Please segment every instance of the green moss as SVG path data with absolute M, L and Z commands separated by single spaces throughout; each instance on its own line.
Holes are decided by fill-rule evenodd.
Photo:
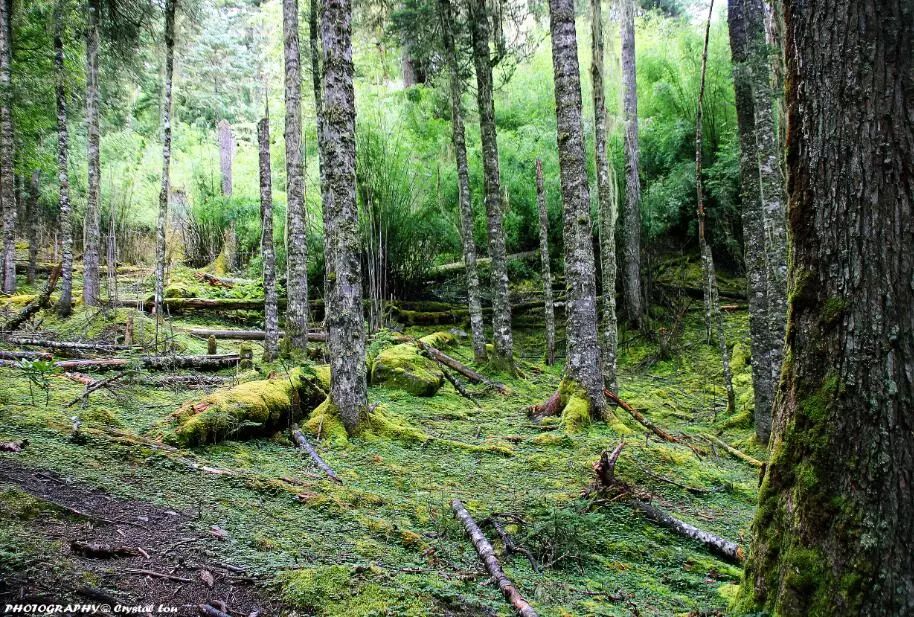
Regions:
M 586 391 L 578 382 L 565 378 L 559 385 L 559 404 L 562 410 L 561 415 L 561 424 L 567 433 L 576 433 L 589 426 L 591 419 L 591 406 Z
M 419 350 L 413 343 L 403 343 L 389 348 L 379 353 L 372 366 L 371 377 L 372 384 L 403 390 L 417 396 L 432 396 L 442 387 L 444 380 L 444 376 L 434 361 L 419 354 Z
M 740 372 L 747 367 L 751 358 L 751 353 L 746 345 L 738 343 L 733 346 L 730 361 L 730 366 L 733 373 L 735 374 Z
M 822 311 L 822 320 L 825 325 L 830 325 L 839 319 L 847 307 L 848 303 L 846 299 L 838 297 L 832 297 L 827 299 Z
M 425 344 L 440 349 L 445 349 L 453 346 L 457 343 L 457 339 L 455 335 L 449 332 L 439 331 L 423 337 L 419 340 Z
M 83 410 L 78 414 L 81 422 L 90 427 L 123 427 L 123 423 L 115 411 L 106 407 L 93 406 Z
M 283 600 L 297 607 L 315 610 L 325 608 L 329 603 L 345 599 L 351 591 L 351 569 L 344 566 L 332 565 L 330 566 L 320 566 L 283 572 L 278 576 Z
M 339 410 L 328 397 L 312 411 L 309 418 L 302 428 L 307 432 L 324 441 L 336 445 L 344 445 L 348 443 L 348 435 L 340 417 Z

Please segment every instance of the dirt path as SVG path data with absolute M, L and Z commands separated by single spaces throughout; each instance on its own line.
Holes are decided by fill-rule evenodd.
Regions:
M 193 515 L 142 502 L 117 499 L 96 488 L 47 472 L 26 467 L 8 458 L 0 458 L 0 489 L 13 485 L 50 506 L 25 522 L 35 537 L 50 541 L 53 549 L 28 568 L 5 576 L 0 569 L 0 603 L 43 604 L 95 603 L 109 605 L 116 612 L 115 605 L 148 607 L 132 614 L 199 615 L 198 605 L 206 602 L 226 610 L 231 616 L 278 615 L 281 609 L 242 567 L 221 561 L 218 556 L 221 531 L 216 527 L 208 535 L 193 527 Z M 111 549 L 126 553 L 122 556 L 99 556 L 97 549 Z M 60 568 L 62 562 L 73 566 Z M 159 610 L 160 605 L 171 609 Z

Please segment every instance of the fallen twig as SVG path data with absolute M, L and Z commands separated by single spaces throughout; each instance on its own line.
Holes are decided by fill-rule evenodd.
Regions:
M 765 465 L 763 462 L 729 445 L 720 439 L 710 434 L 703 434 L 702 437 L 707 440 L 721 447 L 734 457 L 745 462 L 754 467 L 761 468 Z
M 665 430 L 654 424 L 636 409 L 613 392 L 605 387 L 604 394 L 610 399 L 629 413 L 634 419 L 663 440 L 672 443 L 681 443 L 681 440 L 675 437 Z
M 142 569 L 125 569 L 121 571 L 127 574 L 141 575 L 171 580 L 178 582 L 189 583 L 194 583 L 192 579 L 155 571 Z
M 94 381 L 90 384 L 87 384 L 84 392 L 80 395 L 68 403 L 65 407 L 70 407 L 81 401 L 85 401 L 91 393 L 105 387 L 129 374 L 129 371 L 125 371 L 119 374 L 100 380 Z
M 330 479 L 342 485 L 342 481 L 320 456 L 301 431 L 297 428 L 293 428 L 292 435 L 294 440 L 301 449 L 307 452 L 321 470 L 325 472 Z

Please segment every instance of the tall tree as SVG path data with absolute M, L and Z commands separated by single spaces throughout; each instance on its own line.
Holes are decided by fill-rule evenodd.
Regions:
M 221 190 L 222 195 L 226 197 L 231 197 L 233 192 L 233 167 L 234 139 L 231 127 L 227 120 L 221 119 L 217 126 L 217 138 L 219 146 L 220 162 Z
M 58 147 L 57 157 L 59 197 L 59 224 L 61 239 L 61 272 L 60 295 L 57 305 L 57 312 L 62 316 L 68 316 L 72 310 L 73 237 L 72 226 L 72 209 L 69 198 L 69 140 L 67 120 L 66 91 L 67 77 L 64 60 L 63 32 L 64 8 L 65 0 L 57 0 L 54 12 L 54 33 L 53 37 L 56 84 L 57 127 Z
M 307 268 L 307 216 L 305 200 L 305 186 L 301 115 L 301 85 L 298 0 L 283 0 L 283 28 L 285 79 L 285 100 L 286 104 L 285 129 L 287 191 L 287 290 L 288 300 L 286 320 L 287 335 L 292 349 L 305 349 L 307 345 L 308 321 L 309 314 Z
M 83 259 L 83 302 L 88 306 L 95 306 L 99 303 L 100 289 L 99 258 L 100 250 L 100 143 L 99 110 L 99 66 L 98 62 L 99 42 L 99 28 L 101 5 L 100 0 L 87 0 L 88 23 L 86 33 L 86 108 L 88 176 L 87 181 L 87 195 L 85 217 L 85 237 Z
M 14 145 L 14 134 L 12 116 L 12 85 L 11 16 L 12 2 L 0 1 L 0 204 L 2 204 L 2 291 L 7 294 L 15 292 L 16 286 L 15 261 L 15 228 L 17 216 L 14 173 L 15 152 Z
M 555 363 L 555 326 L 554 303 L 548 237 L 548 215 L 543 173 L 542 160 L 536 159 L 536 184 L 539 219 L 539 232 L 541 263 L 544 292 L 546 339 L 546 364 L 551 365 Z
M 615 228 L 617 204 L 617 192 L 615 174 L 609 162 L 607 152 L 607 115 L 605 103 L 604 68 L 604 51 L 601 0 L 591 0 L 591 16 L 592 62 L 591 69 L 594 115 L 594 138 L 597 179 L 600 250 L 603 291 L 603 312 L 601 332 L 601 345 L 604 381 L 606 386 L 614 392 L 617 388 L 616 365 L 617 331 L 616 306 L 615 294 L 616 284 Z
M 787 75 L 789 224 L 791 238 L 786 359 L 775 403 L 770 459 L 760 490 L 740 608 L 784 616 L 827 615 L 894 616 L 914 614 L 914 506 L 910 475 L 914 462 L 914 311 L 914 259 L 908 249 L 914 243 L 914 12 L 908 0 L 807 1 L 785 0 Z
M 642 297 L 640 267 L 640 249 L 641 217 L 640 213 L 641 193 L 639 170 L 639 137 L 634 18 L 635 11 L 634 0 L 621 0 L 621 41 L 625 126 L 626 184 L 626 199 L 622 214 L 623 238 L 623 280 L 624 304 L 628 319 L 634 326 L 640 326 L 644 311 Z
M 514 371 L 510 299 L 509 295 L 505 238 L 503 226 L 503 206 L 494 108 L 492 63 L 490 53 L 489 19 L 486 0 L 469 0 L 473 55 L 477 84 L 477 94 L 482 150 L 489 253 L 491 260 L 494 353 L 493 364 L 501 370 Z
M 261 214 L 261 245 L 263 265 L 263 280 L 265 300 L 265 324 L 264 361 L 271 361 L 275 359 L 278 351 L 278 305 L 275 268 L 275 254 L 273 240 L 273 216 L 271 174 L 269 117 L 268 113 L 258 122 L 259 170 Z
M 476 257 L 476 248 L 473 233 L 473 214 L 462 104 L 463 80 L 461 79 L 456 47 L 453 34 L 454 24 L 450 0 L 438 0 L 439 13 L 444 54 L 448 67 L 451 104 L 452 130 L 452 142 L 457 166 L 459 211 L 468 296 L 468 304 L 475 360 L 479 362 L 486 360 L 485 336 L 480 295 L 480 288 Z
M 27 194 L 26 219 L 28 246 L 28 254 L 27 283 L 32 284 L 36 281 L 38 254 L 40 249 L 39 226 L 39 203 L 38 205 L 40 172 L 36 169 L 31 175 Z
M 170 169 L 172 132 L 171 123 L 172 89 L 174 62 L 175 22 L 177 0 L 166 0 L 165 9 L 165 59 L 162 110 L 162 127 L 163 163 L 157 223 L 154 304 L 157 322 L 163 318 L 163 308 L 166 255 L 166 233 L 170 188 Z
M 323 194 L 323 213 L 325 221 L 327 258 L 330 289 L 330 300 L 327 306 L 328 341 L 331 371 L 331 402 L 338 408 L 342 421 L 349 432 L 355 431 L 361 418 L 367 414 L 367 388 L 365 364 L 365 329 L 362 298 L 362 282 L 355 167 L 355 111 L 352 51 L 352 6 L 350 0 L 325 0 L 321 26 L 323 49 L 323 85 L 322 114 L 319 136 L 325 170 L 326 185 Z
M 582 387 L 586 393 L 592 415 L 599 417 L 605 406 L 604 387 L 597 333 L 597 298 L 590 212 L 590 199 L 586 166 L 585 145 L 582 117 L 582 101 L 575 22 L 574 0 L 550 0 L 550 25 L 555 86 L 556 115 L 561 188 L 563 205 L 565 268 L 567 284 L 567 325 L 566 378 Z

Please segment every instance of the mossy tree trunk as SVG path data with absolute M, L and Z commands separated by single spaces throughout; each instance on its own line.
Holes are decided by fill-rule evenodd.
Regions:
M 301 80 L 299 34 L 298 0 L 283 0 L 283 30 L 285 73 L 285 99 L 286 105 L 285 132 L 287 189 L 287 219 L 289 228 L 287 234 L 287 283 L 288 304 L 286 318 L 286 328 L 290 346 L 295 349 L 306 349 L 309 318 L 307 267 L 308 240 L 301 116 Z
M 475 360 L 479 362 L 486 360 L 485 336 L 480 294 L 480 287 L 476 259 L 476 248 L 473 233 L 473 214 L 462 104 L 461 100 L 463 80 L 461 79 L 453 33 L 454 24 L 450 0 L 439 0 L 438 7 L 442 30 L 442 40 L 445 58 L 448 66 L 452 119 L 452 139 L 457 167 L 460 222 L 468 297 L 468 306 Z
M 217 139 L 219 144 L 221 187 L 221 192 L 224 197 L 231 197 L 233 193 L 233 176 L 232 172 L 234 149 L 234 141 L 231 126 L 224 118 L 217 124 Z M 237 237 L 235 221 L 231 219 L 224 233 L 223 242 L 223 253 L 225 257 L 227 271 L 234 271 L 238 266 L 238 260 Z
M 550 0 L 550 26 L 554 75 L 560 177 L 563 206 L 565 266 L 567 285 L 567 298 L 566 302 L 567 322 L 566 377 L 582 386 L 586 393 L 592 415 L 600 416 L 605 406 L 604 388 L 597 334 L 597 300 L 590 206 L 582 115 L 582 101 L 575 27 L 574 0 Z
M 172 89 L 174 62 L 175 18 L 177 0 L 166 0 L 165 9 L 165 69 L 163 89 L 162 116 L 162 142 L 163 162 L 157 222 L 154 302 L 157 323 L 163 318 L 164 285 L 166 262 L 166 230 L 170 189 L 170 172 L 172 131 L 171 125 Z M 155 343 L 158 347 L 158 329 Z
M 15 259 L 15 230 L 17 215 L 15 192 L 14 167 L 15 156 L 14 145 L 14 134 L 12 118 L 12 97 L 11 86 L 12 58 L 10 32 L 12 3 L 2 1 L 0 5 L 0 204 L 2 204 L 2 292 L 8 294 L 14 293 L 16 286 Z
M 788 176 L 791 243 L 786 360 L 776 399 L 768 468 L 761 486 L 740 608 L 786 616 L 825 615 L 895 616 L 914 614 L 914 502 L 911 479 L 914 462 L 914 311 L 914 259 L 908 247 L 914 246 L 914 43 L 914 13 L 908 0 L 784 1 L 787 58 Z
M 89 306 L 98 306 L 100 293 L 100 137 L 99 118 L 99 67 L 98 63 L 99 41 L 100 0 L 87 0 L 87 8 L 88 20 L 86 34 L 86 115 L 87 137 L 87 189 L 85 219 L 85 241 L 83 257 L 83 303 Z
M 617 212 L 617 191 L 615 174 L 607 156 L 607 117 L 604 88 L 604 51 L 601 0 L 591 0 L 591 16 L 592 62 L 591 69 L 594 115 L 594 136 L 598 199 L 598 221 L 603 291 L 603 312 L 601 332 L 601 345 L 604 384 L 613 391 L 617 390 L 616 364 L 617 326 L 615 293 L 616 283 L 615 228 Z
M 623 103 L 625 119 L 626 191 L 625 206 L 622 213 L 623 241 L 623 280 L 624 304 L 628 321 L 636 327 L 640 327 L 644 311 L 642 298 L 640 265 L 641 243 L 641 192 L 639 172 L 639 137 L 634 19 L 635 9 L 634 0 L 620 0 L 621 41 L 623 86 Z
M 73 239 L 72 226 L 72 208 L 69 197 L 69 140 L 67 119 L 66 90 L 67 78 L 64 61 L 64 50 L 62 38 L 65 0 L 57 0 L 54 15 L 54 61 L 56 77 L 56 101 L 58 146 L 57 163 L 59 198 L 59 229 L 61 240 L 61 288 L 56 311 L 62 316 L 70 315 L 72 308 Z
M 26 215 L 26 223 L 27 227 L 26 231 L 28 243 L 28 258 L 27 281 L 30 285 L 36 281 L 38 256 L 40 247 L 39 208 L 38 200 L 39 194 L 39 186 L 40 174 L 38 170 L 34 170 L 31 175 L 27 196 Z
M 489 255 L 491 259 L 494 355 L 493 362 L 499 369 L 514 371 L 510 300 L 509 296 L 506 251 L 503 224 L 503 199 L 501 185 L 494 107 L 492 62 L 490 52 L 490 34 L 486 0 L 469 0 L 473 54 L 477 84 L 477 98 L 482 149 Z
M 555 317 L 550 260 L 548 236 L 549 223 L 542 164 L 542 160 L 536 159 L 536 184 L 539 219 L 539 231 L 541 262 L 544 293 L 546 340 L 546 363 L 551 366 L 555 361 Z
M 326 186 L 323 195 L 325 228 L 329 233 L 326 242 L 328 273 L 331 301 L 328 305 L 327 319 L 331 372 L 331 401 L 338 409 L 348 432 L 356 431 L 359 422 L 367 413 L 367 385 L 365 365 L 365 328 L 363 310 L 359 228 L 356 198 L 355 153 L 355 111 L 352 51 L 352 6 L 350 0 L 326 0 L 322 15 L 323 79 L 322 118 L 320 124 L 320 141 L 325 169 Z
M 259 162 L 259 171 L 262 232 L 261 245 L 263 265 L 263 281 L 265 297 L 265 317 L 264 360 L 271 361 L 275 359 L 278 351 L 278 301 L 276 288 L 275 255 L 273 240 L 273 214 L 271 176 L 269 119 L 267 115 L 258 124 Z

